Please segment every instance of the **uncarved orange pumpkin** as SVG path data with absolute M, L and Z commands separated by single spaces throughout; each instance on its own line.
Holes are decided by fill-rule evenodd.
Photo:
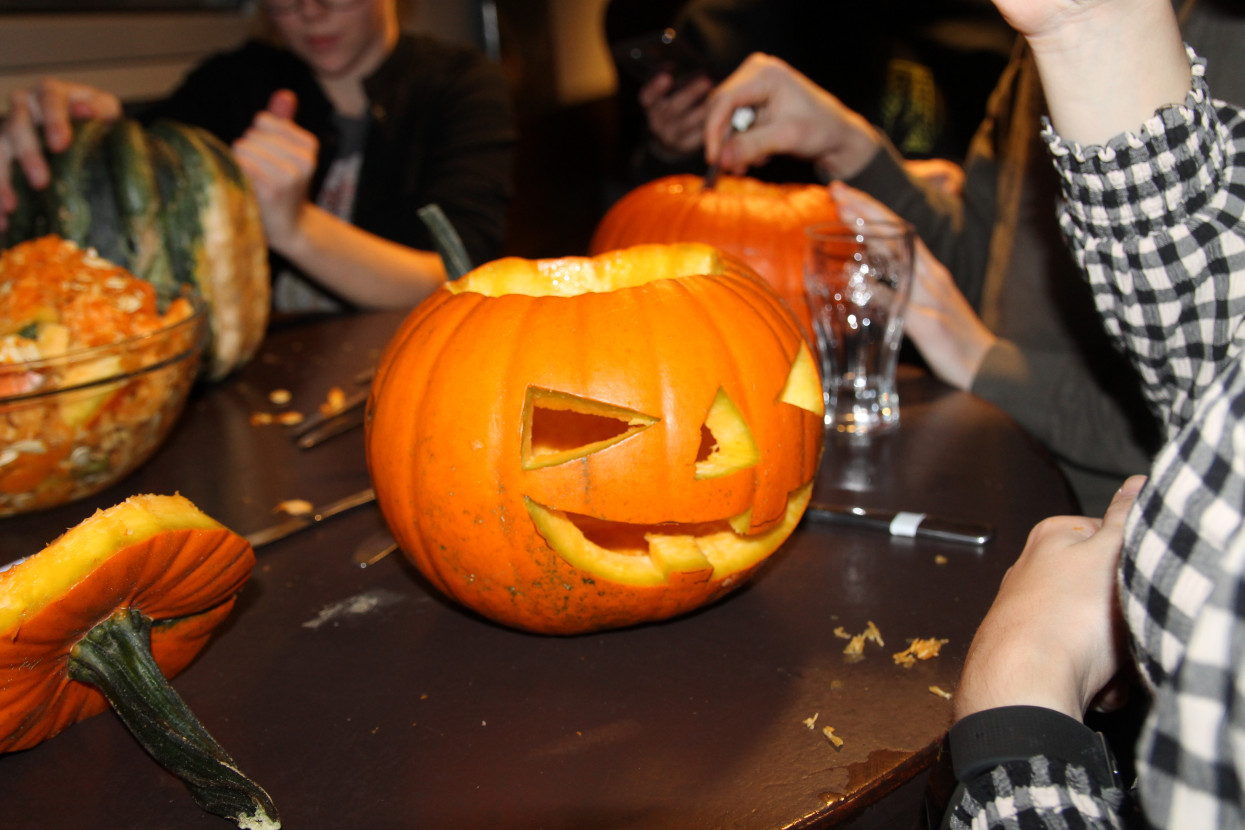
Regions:
M 807 504 L 822 445 L 822 400 L 816 364 L 792 314 L 756 273 L 708 245 L 642 245 L 592 258 L 497 260 L 445 286 L 410 314 L 383 354 L 367 408 L 366 455 L 379 505 L 402 550 L 438 590 L 495 621 L 530 631 L 567 634 L 628 625 L 677 615 L 713 601 L 742 584 L 790 534 Z
M 810 225 L 839 219 L 838 209 L 827 188 L 816 184 L 774 184 L 743 176 L 721 176 L 714 188 L 705 189 L 703 176 L 674 175 L 643 184 L 622 197 L 607 212 L 595 230 L 590 247 L 591 255 L 643 243 L 703 242 L 738 257 L 768 281 L 790 305 L 810 334 L 812 330 L 803 288 L 803 259 L 806 243 L 804 231 Z

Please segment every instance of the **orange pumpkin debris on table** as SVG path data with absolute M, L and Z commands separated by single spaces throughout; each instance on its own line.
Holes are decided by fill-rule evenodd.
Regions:
M 805 325 L 807 334 L 812 331 L 803 285 L 804 229 L 812 224 L 839 220 L 838 208 L 825 186 L 800 183 L 774 184 L 743 176 L 721 176 L 714 187 L 705 189 L 703 176 L 685 174 L 665 177 L 643 184 L 626 194 L 608 210 L 596 228 L 590 246 L 590 254 L 646 243 L 704 242 L 739 258 L 772 284 Z
M 387 347 L 374 381 L 366 422 L 366 455 L 379 505 L 402 550 L 439 590 L 489 618 L 517 628 L 546 633 L 577 633 L 667 618 L 709 603 L 741 585 L 793 531 L 809 499 L 823 441 L 822 398 L 816 363 L 791 313 L 768 285 L 747 267 L 707 245 L 641 245 L 592 258 L 498 259 L 445 286 L 413 311 Z
M 184 669 L 207 643 L 211 631 L 227 617 L 254 564 L 254 553 L 246 540 L 209 518 L 182 496 L 141 495 L 93 515 L 37 553 L 0 571 L 0 753 L 30 748 L 76 722 L 112 707 L 155 759 L 183 779 L 197 802 L 209 811 L 237 820 L 241 828 L 279 828 L 276 811 L 266 793 L 238 771 L 230 756 L 211 737 L 165 680 Z

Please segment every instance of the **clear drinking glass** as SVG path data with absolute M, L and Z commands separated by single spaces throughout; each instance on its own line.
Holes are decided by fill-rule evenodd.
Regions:
M 896 365 L 903 332 L 903 318 L 911 288 L 913 271 L 914 231 L 906 222 L 862 221 L 818 224 L 807 228 L 804 280 L 821 362 L 827 429 L 833 432 L 864 437 L 893 429 L 899 423 L 899 404 L 895 381 Z

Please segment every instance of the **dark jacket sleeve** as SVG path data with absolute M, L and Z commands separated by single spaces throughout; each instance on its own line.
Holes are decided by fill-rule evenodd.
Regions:
M 943 822 L 943 828 L 1054 828 L 1079 827 L 1104 829 L 1124 827 L 1121 811 L 1126 796 L 1119 782 L 1114 759 L 1102 736 L 1075 720 L 1054 710 L 1033 706 L 1007 706 L 975 713 L 954 724 L 949 736 L 952 764 L 959 784 Z
M 965 162 L 965 177 L 963 195 L 956 199 L 910 175 L 904 168 L 902 156 L 884 136 L 882 146 L 868 165 L 846 183 L 869 194 L 911 223 L 932 254 L 950 269 L 958 285 L 975 308 L 979 303 L 989 261 L 990 243 L 995 224 L 996 208 L 997 165 L 982 143 L 976 141 L 974 151 Z

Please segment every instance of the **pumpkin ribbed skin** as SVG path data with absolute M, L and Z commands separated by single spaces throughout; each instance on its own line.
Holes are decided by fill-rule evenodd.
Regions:
M 671 617 L 711 601 L 740 585 L 795 526 L 816 469 L 822 442 L 819 381 L 797 323 L 770 288 L 749 269 L 706 246 L 641 246 L 592 259 L 498 260 L 443 288 L 414 310 L 383 355 L 367 408 L 367 460 L 380 506 L 403 551 L 439 590 L 496 621 L 535 632 L 574 633 Z M 726 522 L 735 518 L 748 538 L 766 540 L 745 555 L 726 554 L 714 572 L 676 569 L 666 578 L 655 578 L 647 558 L 610 557 L 640 567 L 648 576 L 613 578 L 574 565 L 536 528 L 539 507 L 590 525 L 606 541 L 630 535 L 633 548 L 644 531 L 688 539 L 718 532 L 724 548 L 735 550 Z M 728 401 L 720 445 L 741 448 L 738 457 L 712 469 L 703 442 L 707 414 L 718 400 Z M 618 429 L 571 441 L 558 432 L 565 409 L 585 420 L 615 423 Z M 816 400 L 799 405 L 782 400 L 791 376 L 818 390 Z M 595 290 L 562 289 L 567 296 L 539 296 L 539 287 L 595 283 Z M 545 441 L 558 446 L 542 455 L 536 446 Z
M 211 631 L 226 618 L 255 561 L 253 551 L 244 539 L 203 514 L 181 496 L 138 496 L 87 519 L 41 552 L 0 573 L 0 721 L 0 753 L 28 748 L 53 736 L 71 724 L 109 708 L 100 691 L 67 677 L 66 660 L 72 646 L 119 608 L 135 608 L 154 621 L 151 633 L 152 654 L 167 678 L 184 669 L 206 644 Z
M 635 188 L 610 207 L 596 229 L 589 250 L 593 254 L 644 243 L 703 242 L 738 257 L 769 282 L 789 304 L 811 333 L 803 283 L 804 230 L 809 224 L 838 220 L 838 210 L 826 187 L 812 184 L 774 184 L 743 176 L 721 176 L 714 188 L 705 189 L 703 177 L 692 175 L 675 175 L 654 180 Z
M 30 188 L 18 164 L 12 168 L 14 186 L 19 195 L 19 207 L 0 243 L 5 248 L 51 233 L 88 248 L 167 292 L 185 284 L 199 290 L 208 304 L 212 337 L 207 374 L 217 380 L 248 361 L 257 351 L 268 321 L 270 290 L 267 249 L 258 208 L 249 184 L 225 146 L 205 130 L 174 122 L 160 122 L 147 129 L 132 120 L 89 121 L 76 125 L 73 141 L 63 153 L 49 154 L 51 184 L 41 192 Z

